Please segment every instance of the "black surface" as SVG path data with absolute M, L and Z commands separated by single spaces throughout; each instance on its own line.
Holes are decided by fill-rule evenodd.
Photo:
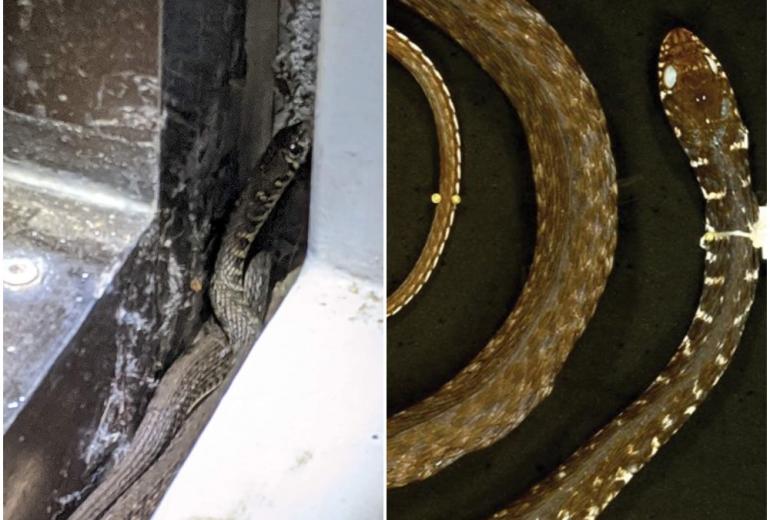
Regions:
M 668 126 L 659 102 L 655 76 L 658 47 L 667 30 L 681 24 L 691 29 L 713 50 L 730 77 L 751 139 L 750 151 L 754 186 L 764 204 L 766 185 L 766 12 L 764 4 L 751 1 L 683 1 L 614 2 L 597 0 L 577 2 L 533 1 L 573 51 L 599 93 L 609 124 L 620 184 L 619 239 L 615 267 L 596 314 L 557 379 L 555 390 L 518 429 L 494 446 L 465 457 L 435 477 L 388 493 L 389 519 L 483 518 L 506 504 L 555 467 L 595 431 L 638 395 L 664 366 L 683 337 L 695 310 L 702 280 L 703 254 L 697 243 L 703 229 L 703 201 L 693 175 Z M 390 414 L 426 396 L 446 382 L 480 350 L 511 309 L 524 281 L 534 242 L 534 194 L 524 135 L 515 114 L 490 78 L 449 38 L 400 4 L 388 2 L 388 21 L 421 45 L 445 77 L 456 102 L 463 141 L 463 200 L 444 254 L 430 282 L 409 306 L 388 322 L 388 408 Z M 624 490 L 601 517 L 607 519 L 766 519 L 766 267 L 763 263 L 757 296 L 740 346 L 726 375 L 682 430 Z M 435 132 L 427 103 L 407 72 L 388 60 L 388 291 L 395 289 L 418 256 L 433 216 L 429 197 L 438 183 Z

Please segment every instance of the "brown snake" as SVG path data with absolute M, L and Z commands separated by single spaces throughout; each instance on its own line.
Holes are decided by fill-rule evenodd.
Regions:
M 660 96 L 675 135 L 686 152 L 706 200 L 706 232 L 701 243 L 707 254 L 702 296 L 690 328 L 669 365 L 637 399 L 542 482 L 494 517 L 498 518 L 555 519 L 596 518 L 631 478 L 686 421 L 724 372 L 738 344 L 752 303 L 758 275 L 757 232 L 757 202 L 751 189 L 748 162 L 748 133 L 740 118 L 732 89 L 716 57 L 689 31 L 682 29 L 671 31 L 662 44 L 659 65 Z M 463 454 L 493 442 L 517 424 L 530 409 L 546 395 L 559 364 L 550 365 L 548 374 L 538 376 L 548 384 L 525 386 L 520 381 L 537 381 L 527 371 L 525 359 L 514 359 L 514 351 L 494 346 L 516 332 L 507 326 L 533 285 L 538 254 L 536 249 L 533 273 L 512 316 L 479 356 L 435 396 L 389 420 L 388 484 L 398 486 L 430 475 Z M 543 211 L 543 178 L 538 179 L 537 148 L 544 144 L 533 139 L 527 104 L 541 101 L 540 84 L 526 93 L 514 84 L 527 72 L 522 63 L 545 76 L 564 74 L 566 62 L 580 72 L 573 59 L 559 64 L 559 54 L 548 48 L 543 51 L 550 59 L 533 57 L 525 42 L 538 41 L 541 51 L 549 38 L 559 40 L 541 17 L 523 2 L 475 1 L 438 6 L 427 0 L 405 0 L 408 4 L 447 32 L 469 51 L 507 94 L 521 115 L 532 153 L 538 201 L 538 249 L 542 246 L 549 223 Z M 532 313 L 517 325 L 532 334 L 529 345 L 517 345 L 522 357 L 552 346 L 532 332 L 534 327 L 555 325 Z M 506 431 L 489 419 L 490 412 L 510 421 Z M 489 386 L 498 386 L 508 392 L 496 400 Z M 499 373 L 509 364 L 518 368 L 502 378 Z M 524 404 L 512 414 L 506 400 Z M 582 328 L 590 313 L 575 318 Z M 506 62 L 502 57 L 506 53 L 522 53 Z M 518 35 L 510 33 L 516 19 L 523 19 L 516 28 Z M 420 436 L 404 437 L 408 431 L 421 431 Z M 469 381 L 476 374 L 475 382 L 482 387 L 477 391 Z M 459 447 L 458 437 L 470 447 Z M 461 432 L 453 437 L 451 427 Z M 565 172 L 552 171 L 554 178 Z M 551 300 L 555 308 L 562 302 Z M 487 400 L 476 398 L 485 393 Z
M 440 74 L 431 61 L 420 49 L 404 35 L 389 26 L 387 32 L 387 52 L 401 63 L 412 75 L 421 87 L 428 100 L 434 115 L 435 124 L 438 131 L 438 140 L 440 161 L 439 192 L 433 196 L 437 199 L 434 216 L 428 238 L 415 265 L 401 284 L 387 299 L 387 316 L 395 315 L 414 298 L 428 280 L 436 266 L 448 237 L 454 220 L 456 205 L 460 203 L 461 149 L 459 126 L 455 110 L 449 91 Z
M 518 112 L 527 135 L 536 190 L 538 227 L 536 246 L 528 280 L 513 311 L 483 350 L 453 379 L 432 396 L 388 419 L 387 486 L 402 486 L 414 480 L 428 477 L 465 454 L 492 444 L 516 427 L 540 401 L 550 393 L 555 377 L 595 309 L 611 269 L 616 239 L 616 194 L 615 171 L 605 119 L 596 94 L 571 52 L 538 12 L 522 0 L 508 2 L 484 0 L 438 2 L 434 0 L 406 0 L 407 4 L 459 41 L 501 87 Z
M 758 205 L 752 190 L 748 160 L 748 132 L 739 115 L 733 91 L 719 62 L 710 50 L 688 30 L 679 28 L 669 32 L 661 46 L 658 68 L 660 96 L 669 122 L 695 173 L 706 203 L 705 233 L 700 245 L 705 249 L 705 271 L 701 298 L 688 331 L 668 365 L 639 397 L 542 482 L 506 509 L 496 514 L 495 518 L 520 518 L 594 519 L 633 477 L 683 425 L 723 375 L 739 343 L 754 297 L 758 277 L 759 261 L 757 238 Z

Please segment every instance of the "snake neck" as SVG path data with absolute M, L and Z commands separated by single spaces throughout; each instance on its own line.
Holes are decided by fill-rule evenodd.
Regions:
M 310 147 L 308 123 L 297 123 L 278 132 L 269 145 L 239 198 L 229 218 L 217 257 L 209 293 L 215 317 L 222 326 L 229 339 L 234 342 L 243 342 L 258 324 L 244 326 L 244 318 L 254 321 L 244 286 L 247 259 L 255 239 L 276 205 L 306 159 Z

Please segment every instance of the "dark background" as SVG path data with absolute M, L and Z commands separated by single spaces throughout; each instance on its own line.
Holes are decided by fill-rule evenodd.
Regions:
M 711 48 L 728 73 L 750 135 L 752 178 L 762 204 L 766 198 L 766 7 L 763 2 L 662 0 L 638 2 L 532 0 L 573 51 L 598 92 L 608 120 L 619 182 L 619 239 L 613 272 L 595 315 L 557 379 L 554 391 L 515 431 L 493 446 L 465 457 L 431 479 L 388 492 L 388 516 L 395 519 L 472 519 L 486 517 L 512 500 L 545 475 L 639 394 L 665 365 L 683 337 L 696 308 L 702 282 L 703 252 L 697 245 L 703 230 L 703 201 L 695 179 L 661 109 L 655 77 L 658 48 L 667 30 L 680 25 L 690 28 Z M 431 280 L 409 306 L 388 321 L 388 409 L 389 415 L 429 395 L 456 374 L 486 343 L 510 311 L 525 280 L 534 244 L 535 201 L 525 137 L 516 115 L 497 86 L 462 49 L 440 31 L 397 2 L 388 2 L 388 21 L 420 45 L 442 73 L 454 97 L 460 121 L 464 153 L 461 203 L 446 249 Z M 755 302 L 740 346 L 725 376 L 685 426 L 609 506 L 602 519 L 766 519 L 766 267 L 763 263 Z M 431 111 L 420 90 L 407 72 L 388 58 L 388 291 L 393 291 L 410 270 L 428 234 L 433 208 L 429 198 L 437 185 L 438 159 Z

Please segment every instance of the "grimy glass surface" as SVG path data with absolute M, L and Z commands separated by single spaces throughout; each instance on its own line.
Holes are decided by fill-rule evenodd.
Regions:
M 3 423 L 5 432 L 25 407 L 38 385 L 106 288 L 150 220 L 156 202 L 160 124 L 159 49 L 160 27 L 159 2 L 143 0 L 124 7 L 90 2 L 71 5 L 47 0 L 36 2 L 4 2 L 4 151 L 4 312 Z

